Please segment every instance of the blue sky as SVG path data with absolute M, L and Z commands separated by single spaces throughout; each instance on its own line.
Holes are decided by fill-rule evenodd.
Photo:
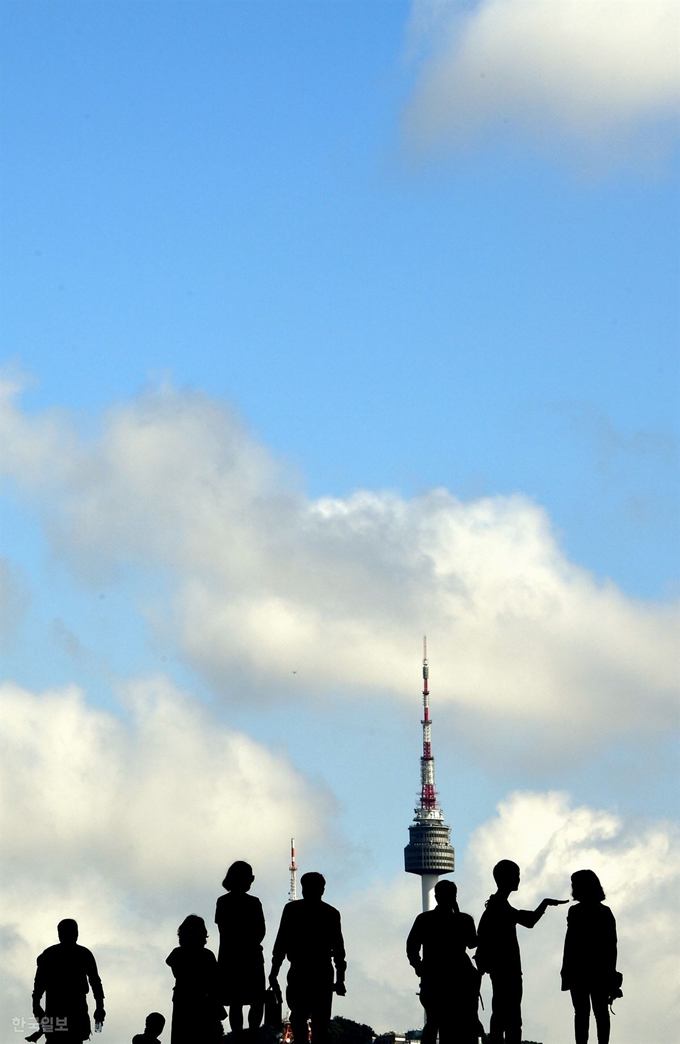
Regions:
M 513 111 L 501 81 L 514 56 L 483 66 L 498 95 L 475 104 L 461 40 L 471 41 L 492 1 L 461 5 L 337 2 L 193 2 L 6 3 L 2 8 L 2 352 L 10 379 L 23 374 L 3 490 L 3 543 L 8 564 L 6 677 L 31 692 L 80 684 L 90 705 L 120 714 L 120 686 L 159 673 L 220 719 L 279 753 L 334 805 L 324 842 L 310 829 L 310 849 L 327 860 L 344 845 L 351 889 L 398 871 L 418 775 L 420 629 L 432 627 L 432 687 L 439 790 L 460 851 L 505 795 L 521 788 L 568 791 L 575 802 L 643 818 L 673 815 L 674 735 L 666 709 L 667 684 L 650 664 L 668 664 L 668 614 L 678 591 L 678 204 L 674 96 L 649 54 L 642 21 L 637 65 L 617 51 L 617 33 L 581 42 L 586 96 L 589 48 L 602 46 L 611 61 L 611 89 L 588 103 L 601 122 L 586 121 L 576 76 L 565 58 L 564 81 L 535 82 L 536 114 L 522 97 Z M 472 681 L 506 645 L 485 647 L 459 674 L 455 642 L 444 655 L 444 592 L 425 568 L 406 560 L 410 534 L 426 529 L 432 489 L 447 489 L 455 500 L 441 510 L 458 534 L 514 532 L 527 555 L 526 591 L 574 603 L 561 633 L 519 648 L 506 692 L 499 666 L 497 707 Z M 271 596 L 335 622 L 309 657 L 294 635 L 290 665 L 268 641 L 268 624 L 252 624 L 256 640 L 196 637 L 196 590 L 218 622 L 234 608 L 221 601 L 198 550 L 184 551 L 195 535 L 189 510 L 166 541 L 176 503 L 151 455 L 115 460 L 117 422 L 142 437 L 145 423 L 156 427 L 160 448 L 185 424 L 177 458 L 178 499 L 196 495 L 196 541 L 219 560 L 225 512 L 239 515 L 238 489 L 250 506 L 244 528 L 223 531 L 237 543 L 262 531 L 262 565 L 215 564 L 215 576 L 259 592 L 281 565 Z M 392 512 L 389 534 L 369 552 L 351 530 L 308 534 L 320 498 L 333 498 L 369 529 Z M 366 577 L 414 608 L 377 607 L 371 647 L 370 611 L 361 608 Z M 223 507 L 203 506 L 192 462 L 212 469 Z M 514 557 L 494 542 L 465 577 L 471 590 L 486 568 L 493 587 L 495 554 Z M 344 560 L 357 585 L 331 605 L 315 581 L 339 584 Z M 545 669 L 547 711 L 520 696 Z M 584 736 L 573 739 L 581 711 L 567 715 L 569 684 L 582 694 Z M 270 517 L 284 499 L 281 562 Z M 350 498 L 362 489 L 377 499 L 365 517 Z M 296 691 L 289 677 L 295 657 L 311 672 Z M 513 613 L 524 597 L 522 577 L 513 579 Z M 619 58 L 630 91 L 616 93 Z M 261 467 L 276 478 L 238 478 Z M 437 569 L 449 555 L 442 536 Z

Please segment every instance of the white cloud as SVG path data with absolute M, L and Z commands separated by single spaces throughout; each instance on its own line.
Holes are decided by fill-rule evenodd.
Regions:
M 633 729 L 653 731 L 670 727 L 677 685 L 676 614 L 674 606 L 630 600 L 611 583 L 601 583 L 563 556 L 544 510 L 523 496 L 497 497 L 463 503 L 443 489 L 409 500 L 390 493 L 359 492 L 345 499 L 308 500 L 295 489 L 293 481 L 220 405 L 201 395 L 163 389 L 110 412 L 95 440 L 79 438 L 66 418 L 23 415 L 8 397 L 0 421 L 6 447 L 4 470 L 41 503 L 54 546 L 81 573 L 98 580 L 129 561 L 171 579 L 172 599 L 157 610 L 156 625 L 169 629 L 190 662 L 210 680 L 218 694 L 233 691 L 235 672 L 247 668 L 264 698 L 287 697 L 294 688 L 318 699 L 348 697 L 373 689 L 411 700 L 418 676 L 419 634 L 429 634 L 434 677 L 456 679 L 447 690 L 437 686 L 437 706 L 456 706 L 490 724 L 529 723 L 566 746 Z
M 487 897 L 495 888 L 491 872 L 499 858 L 514 858 L 522 868 L 521 888 L 511 902 L 533 910 L 543 897 L 570 898 L 570 873 L 589 867 L 599 874 L 618 924 L 619 968 L 624 973 L 624 997 L 616 1003 L 613 1033 L 618 1044 L 665 1044 L 674 1039 L 680 1013 L 677 989 L 680 859 L 680 838 L 677 828 L 665 822 L 631 822 L 610 811 L 573 806 L 565 793 L 514 793 L 499 805 L 497 816 L 480 826 L 471 838 L 458 878 L 460 906 L 478 922 Z M 405 957 L 405 937 L 419 909 L 420 891 L 418 880 L 402 874 L 391 882 L 378 882 L 349 902 L 343 911 L 348 951 L 353 956 L 348 981 L 354 1016 L 383 1029 L 419 1025 L 422 1016 L 415 995 L 416 981 Z M 524 1038 L 554 1044 L 573 1044 L 570 995 L 560 992 L 560 973 L 567 907 L 549 909 L 533 931 L 519 929 L 524 975 Z M 480 1013 L 487 1030 L 490 1005 L 488 979 L 484 979 L 485 1011 Z
M 509 123 L 553 144 L 559 139 L 591 147 L 596 143 L 611 150 L 624 145 L 642 131 L 677 114 L 679 94 L 678 13 L 674 0 L 482 0 L 473 6 L 416 0 L 413 18 L 414 31 L 426 34 L 431 49 L 424 61 L 407 115 L 407 129 L 413 141 L 426 148 L 463 142 L 489 127 L 496 131 Z
M 215 947 L 214 905 L 226 867 L 236 858 L 250 859 L 256 872 L 257 893 L 264 896 L 271 929 L 286 895 L 288 842 L 293 832 L 307 849 L 325 840 L 330 800 L 317 786 L 313 791 L 284 759 L 215 720 L 207 711 L 179 694 L 165 678 L 122 686 L 123 718 L 90 706 L 76 687 L 34 695 L 10 683 L 1 687 L 0 826 L 3 842 L 0 943 L 4 989 L 1 1007 L 5 1018 L 30 1016 L 30 992 L 37 954 L 55 940 L 55 925 L 63 916 L 74 916 L 80 923 L 82 942 L 94 950 L 107 994 L 111 1034 L 121 1041 L 142 1030 L 144 1014 L 155 1008 L 169 1015 L 171 980 L 163 961 L 175 943 L 177 926 L 189 911 L 204 915 Z
M 34 695 L 9 682 L 0 687 L 2 710 L 2 834 L 9 858 L 17 863 L 44 861 L 44 872 L 57 879 L 71 877 L 74 867 L 84 874 L 110 862 L 119 867 L 124 885 L 154 892 L 161 881 L 164 891 L 197 886 L 208 877 L 219 882 L 229 862 L 243 852 L 250 852 L 254 861 L 286 853 L 289 840 L 301 818 L 312 837 L 321 831 L 326 811 L 323 794 L 311 795 L 303 779 L 282 759 L 245 735 L 213 720 L 200 705 L 186 698 L 164 677 L 121 686 L 120 697 L 126 719 L 88 705 L 77 687 Z

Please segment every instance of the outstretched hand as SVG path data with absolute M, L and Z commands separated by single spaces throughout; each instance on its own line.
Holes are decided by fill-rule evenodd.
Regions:
M 564 904 L 569 902 L 571 900 L 559 900 L 551 898 L 544 898 L 543 903 L 547 906 L 555 906 Z

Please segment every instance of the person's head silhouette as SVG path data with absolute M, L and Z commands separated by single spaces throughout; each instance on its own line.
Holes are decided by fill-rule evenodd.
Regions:
M 435 886 L 434 891 L 435 899 L 437 906 L 441 908 L 458 912 L 457 895 L 457 886 L 452 880 L 440 880 Z
M 250 888 L 254 880 L 254 877 L 251 865 L 245 861 L 239 860 L 231 864 L 222 883 L 224 888 L 230 891 L 243 892 L 247 892 Z
M 199 948 L 205 946 L 208 936 L 207 929 L 203 918 L 194 914 L 187 916 L 179 927 L 177 932 L 180 947 L 192 947 Z
M 300 882 L 303 899 L 315 901 L 320 901 L 325 891 L 325 879 L 322 874 L 315 872 L 307 872 L 301 876 Z
M 592 870 L 584 869 L 571 874 L 572 894 L 573 898 L 578 902 L 602 902 L 606 897 L 598 877 Z
M 79 932 L 77 922 L 73 919 L 67 918 L 60 921 L 57 926 L 57 932 L 60 943 L 70 945 L 74 945 L 77 941 Z
M 509 893 L 518 889 L 520 880 L 520 867 L 514 862 L 507 859 L 503 859 L 496 864 L 493 869 L 493 876 L 499 891 Z
M 158 1012 L 152 1012 L 146 1017 L 145 1024 L 145 1034 L 150 1037 L 157 1037 L 162 1033 L 166 1021 L 164 1016 Z

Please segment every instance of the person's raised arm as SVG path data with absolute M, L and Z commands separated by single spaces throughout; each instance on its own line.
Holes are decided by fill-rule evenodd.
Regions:
M 555 906 L 567 903 L 570 900 L 559 900 L 545 897 L 534 911 L 516 910 L 516 920 L 518 924 L 531 929 L 538 922 L 545 912 L 548 906 Z

